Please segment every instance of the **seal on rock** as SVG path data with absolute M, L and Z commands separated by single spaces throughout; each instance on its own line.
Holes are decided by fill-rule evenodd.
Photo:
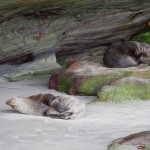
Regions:
M 143 57 L 149 57 L 150 55 L 150 45 L 146 43 L 142 42 L 128 41 L 124 41 L 126 42 L 121 42 L 112 44 L 108 50 L 104 53 L 103 61 L 105 66 L 111 68 L 121 68 L 130 67 L 134 67 L 142 63 L 143 63 L 142 60 Z
M 76 98 L 72 96 L 65 95 L 61 95 L 51 94 L 47 93 L 49 94 L 41 94 L 35 95 L 28 97 L 14 97 L 6 101 L 6 104 L 10 106 L 15 110 L 22 113 L 32 115 L 45 116 L 53 118 L 64 119 L 71 119 L 78 118 L 82 117 L 85 112 L 85 104 L 81 102 Z

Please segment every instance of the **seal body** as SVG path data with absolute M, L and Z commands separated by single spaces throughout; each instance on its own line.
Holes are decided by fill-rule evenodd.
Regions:
M 142 63 L 143 63 L 142 60 L 143 57 L 150 57 L 150 45 L 146 43 L 141 42 L 129 41 L 125 41 L 127 42 L 122 42 L 113 44 L 110 47 L 104 54 L 103 60 L 105 67 L 116 68 L 133 67 L 138 65 Z
M 46 94 L 37 94 L 39 95 L 35 95 L 28 97 L 15 97 L 10 99 L 6 101 L 6 104 L 10 106 L 17 111 L 22 113 L 32 115 L 45 116 L 53 118 L 64 119 L 70 119 L 82 117 L 85 112 L 85 104 L 79 101 L 79 100 L 72 96 L 64 95 Z

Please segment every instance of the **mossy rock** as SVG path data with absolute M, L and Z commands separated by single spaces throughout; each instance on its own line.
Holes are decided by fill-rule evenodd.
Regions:
M 81 82 L 79 89 L 79 93 L 84 93 L 86 95 L 96 95 L 99 90 L 105 85 L 110 85 L 110 84 L 118 79 L 128 76 L 131 72 L 121 71 L 116 71 L 118 70 L 111 72 L 110 73 L 102 74 L 101 74 L 97 76 L 92 76 L 87 78 Z
M 128 136 L 121 138 L 118 139 L 113 141 L 112 144 L 111 143 L 108 147 L 108 150 L 150 150 L 150 146 L 149 141 L 150 143 L 149 139 L 150 135 L 150 131 L 143 131 L 145 132 L 141 132 L 134 134 L 132 134 Z
M 116 81 L 125 77 L 131 77 L 133 76 L 145 79 L 149 79 L 150 77 L 150 66 L 144 64 L 137 67 L 121 68 L 107 68 L 97 62 L 93 62 L 86 60 L 82 60 L 84 61 L 74 61 L 70 62 L 66 65 L 67 67 L 63 70 L 52 75 L 49 82 L 49 88 L 52 89 L 58 90 L 58 91 L 67 93 L 71 95 L 86 95 L 90 96 L 97 95 L 98 92 L 104 87 L 102 86 L 110 85 Z
M 58 91 L 66 93 L 68 93 L 70 85 L 71 85 L 72 81 L 69 77 L 65 76 L 61 76 L 59 79 Z
M 141 33 L 133 38 L 134 40 L 148 43 L 150 44 L 150 31 L 146 31 L 148 32 Z
M 100 92 L 99 91 L 98 96 L 99 98 L 95 101 L 111 102 L 109 101 L 114 102 L 119 103 L 117 102 L 131 101 L 148 100 L 150 100 L 150 81 L 147 79 L 139 79 L 139 81 L 132 82 L 132 80 L 129 80 L 129 82 L 124 82 L 123 84 L 121 81 L 119 85 L 119 83 L 115 85 L 108 86 L 104 86 Z
M 143 70 L 139 70 L 132 72 L 133 73 L 129 76 L 135 76 L 140 78 L 149 79 L 150 79 L 150 69 L 147 69 Z
M 78 93 L 83 93 L 85 95 L 96 95 L 103 87 L 107 85 L 111 85 L 114 82 L 125 77 L 135 77 L 145 79 L 150 79 L 150 67 L 148 65 L 144 64 L 145 65 L 139 65 L 141 66 L 134 68 L 136 67 L 126 68 L 116 68 L 110 69 L 102 68 L 105 69 L 101 71 L 97 74 L 99 75 L 90 76 L 81 81 L 78 91 Z M 113 86 L 111 87 L 108 86 L 108 90 L 111 91 L 112 87 L 114 89 L 118 88 Z M 136 89 L 134 90 L 138 91 L 138 89 L 143 88 L 141 87 L 133 87 L 131 88 Z M 122 90 L 128 88 L 130 87 L 124 87 L 123 85 Z M 129 86 L 131 85 L 127 85 L 125 86 Z M 97 69 L 98 71 L 98 68 Z
M 134 147 L 136 146 L 126 145 L 115 144 L 108 150 L 139 150 L 136 148 Z M 150 144 L 146 144 L 145 146 L 144 144 L 144 149 L 140 149 L 143 150 L 150 150 Z
M 131 36 L 131 40 L 133 40 L 141 42 L 145 42 L 150 44 L 150 21 L 149 21 L 145 24 L 145 28 L 144 28 L 135 35 L 132 37 Z
M 129 145 L 125 145 L 115 144 L 108 150 L 136 150 L 134 146 Z

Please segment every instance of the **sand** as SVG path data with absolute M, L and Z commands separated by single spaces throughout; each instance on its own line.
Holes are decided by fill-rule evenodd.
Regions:
M 120 104 L 108 103 L 96 103 L 94 104 L 88 103 L 96 97 L 77 97 L 81 100 L 86 103 L 87 109 L 85 116 L 79 119 L 73 120 L 62 120 L 36 116 L 27 115 L 16 112 L 9 107 L 5 103 L 6 100 L 14 95 L 27 96 L 40 93 L 55 92 L 54 90 L 48 90 L 48 77 L 34 80 L 29 80 L 18 82 L 0 82 L 0 128 L 1 126 L 0 134 L 0 150 L 11 150 L 9 149 L 17 150 L 70 150 L 107 150 L 107 145 L 110 144 L 112 140 L 134 133 L 143 131 L 150 130 L 150 101 L 124 103 Z

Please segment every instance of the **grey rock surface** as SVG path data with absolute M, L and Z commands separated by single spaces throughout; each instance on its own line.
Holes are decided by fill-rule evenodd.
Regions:
M 5 0 L 0 0 L 0 63 L 6 62 L 20 57 L 25 56 L 29 59 L 26 55 L 31 55 L 36 57 L 39 54 L 46 52 L 52 53 L 53 51 L 57 51 L 57 56 L 72 55 L 77 53 L 81 53 L 90 49 L 104 45 L 116 41 L 124 39 L 126 40 L 138 31 L 144 28 L 148 22 L 150 17 L 149 9 L 150 3 L 148 0 L 136 1 L 138 0 L 120 0 L 116 1 L 104 0 L 81 0 L 83 1 L 75 0 L 34 0 L 30 1 L 26 0 L 11 0 L 3 1 Z
M 45 75 L 49 75 L 55 71 L 61 69 L 61 67 L 56 61 L 56 59 L 55 54 L 51 54 L 50 56 L 48 55 L 47 57 L 47 55 L 43 57 L 35 59 L 34 61 L 26 63 L 19 65 L 0 65 L 0 76 L 6 80 L 9 81 L 17 81 L 27 79 L 33 78 L 37 78 L 37 77 Z

